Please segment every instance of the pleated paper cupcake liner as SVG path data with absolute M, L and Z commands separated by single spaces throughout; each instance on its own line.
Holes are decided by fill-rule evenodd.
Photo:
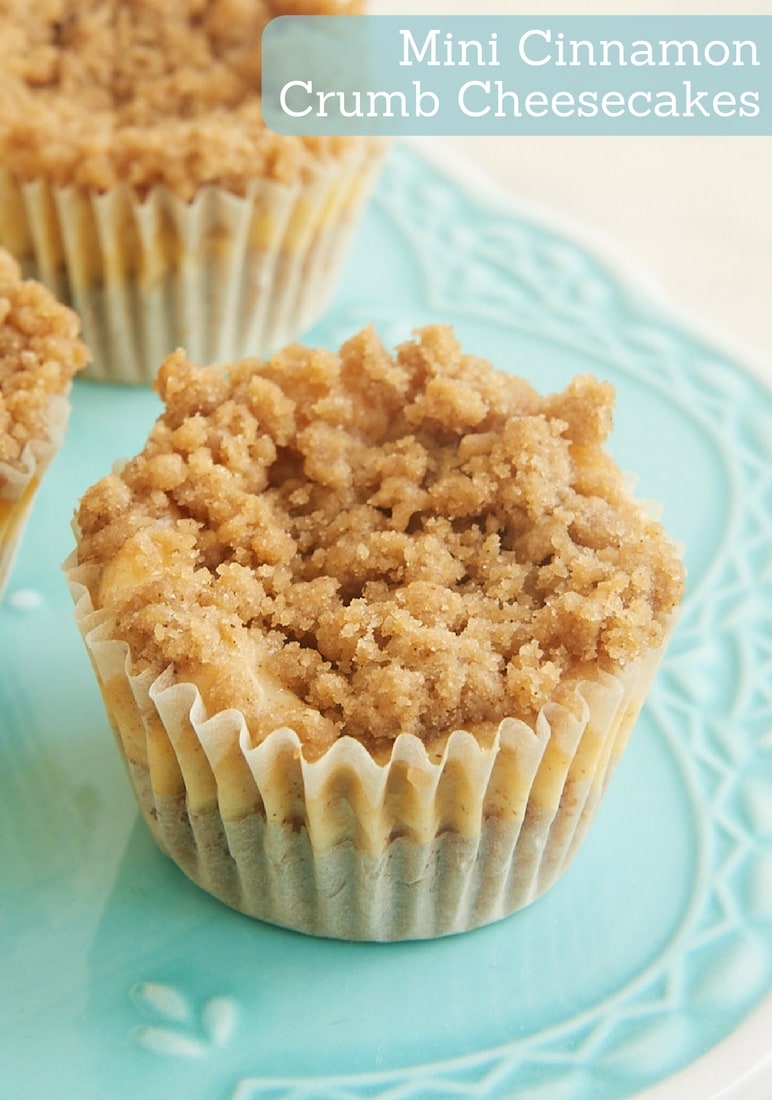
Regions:
M 344 736 L 317 760 L 306 760 L 296 732 L 280 727 L 255 745 L 238 708 L 209 715 L 195 685 L 176 681 L 173 672 L 135 674 L 129 646 L 114 637 L 110 614 L 94 610 L 89 591 L 92 566 L 77 566 L 75 554 L 65 564 L 79 625 L 142 813 L 157 842 L 193 881 L 233 908 L 271 923 L 317 936 L 376 941 L 431 938 L 460 932 L 503 918 L 535 900 L 564 873 L 591 822 L 655 674 L 664 646 L 649 652 L 616 675 L 600 672 L 578 683 L 570 708 L 553 703 L 544 706 L 532 728 L 516 718 L 504 719 L 490 744 L 482 744 L 467 731 L 452 732 L 440 759 L 432 759 L 417 736 L 400 734 L 387 761 L 379 764 L 359 742 Z
M 150 383 L 164 357 L 181 346 L 192 360 L 209 364 L 248 356 L 263 357 L 295 339 L 321 315 L 336 288 L 356 224 L 380 166 L 382 149 L 361 143 L 338 157 L 319 162 L 307 178 L 293 186 L 255 179 L 244 198 L 216 186 L 205 186 L 191 203 L 179 199 L 164 187 L 157 187 L 140 200 L 125 184 L 100 195 L 76 187 L 54 188 L 40 180 L 18 182 L 7 169 L 0 168 L 0 241 L 22 262 L 27 273 L 41 280 L 79 313 L 93 358 L 83 377 L 127 383 Z
M 49 407 L 49 421 L 47 437 L 25 447 L 18 465 L 0 462 L 0 600 L 7 585 L 33 505 L 36 493 L 47 468 L 62 445 L 70 410 L 69 399 L 63 395 L 52 396 Z

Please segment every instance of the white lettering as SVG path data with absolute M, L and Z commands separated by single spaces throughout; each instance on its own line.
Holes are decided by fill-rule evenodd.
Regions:
M 710 117 L 710 112 L 704 105 L 703 100 L 707 97 L 708 93 L 704 90 L 695 94 L 693 92 L 691 81 L 687 80 L 682 82 L 686 96 L 686 107 L 683 113 L 684 117 L 694 117 L 695 113 L 694 108 L 698 108 L 703 117 Z
M 712 40 L 706 44 L 703 51 L 705 60 L 708 65 L 719 67 L 724 65 L 728 62 L 731 52 L 727 43 L 719 40 Z M 716 46 L 718 49 L 718 58 L 715 57 L 716 51 Z
M 595 55 L 593 43 L 588 40 L 572 40 L 570 44 L 571 46 L 571 59 L 567 64 L 571 66 L 581 66 L 585 64 L 591 67 L 596 65 Z M 582 61 L 581 52 L 584 48 L 586 55 L 586 60 Z M 558 63 L 566 63 L 562 61 Z
M 406 98 L 404 92 L 368 91 L 369 107 L 367 117 L 381 117 L 388 118 L 395 117 L 392 100 L 396 97 L 400 105 L 400 116 L 404 118 L 409 117 Z M 385 108 L 382 112 L 377 110 L 377 104 L 380 99 L 384 100 Z M 341 106 L 341 113 L 346 117 L 345 113 Z
M 440 108 L 440 103 L 439 98 L 433 91 L 426 89 L 422 89 L 420 81 L 416 80 L 413 84 L 415 91 L 415 101 L 416 117 L 434 117 L 438 112 Z M 431 105 L 429 109 L 424 109 L 424 100 L 428 99 Z
M 644 40 L 637 40 L 632 43 L 633 50 L 629 59 L 630 64 L 637 66 L 647 66 L 655 64 L 653 47 L 651 42 Z
M 504 89 L 503 81 L 499 80 L 496 81 L 498 105 L 494 116 L 499 118 L 508 117 L 522 117 L 522 112 L 520 107 L 519 96 L 513 91 Z M 511 111 L 507 112 L 504 107 L 507 102 L 511 102 Z
M 679 117 L 678 105 L 676 97 L 674 93 L 669 91 L 661 91 L 656 93 L 655 99 L 654 112 L 656 116 L 661 118 L 674 117 Z
M 532 29 L 521 36 L 518 45 L 518 52 L 521 59 L 524 63 L 533 66 L 540 66 L 550 62 L 552 55 L 548 53 L 540 59 L 536 59 L 530 56 L 526 48 L 527 44 L 530 45 L 529 40 L 534 37 L 541 38 L 545 44 L 550 44 L 551 40 L 551 32 L 547 30 Z
M 628 109 L 631 115 L 640 118 L 647 117 L 651 114 L 651 93 L 647 91 L 638 91 L 631 94 L 628 99 Z M 640 98 L 649 105 L 646 108 L 638 111 L 634 105 Z
M 711 40 L 703 46 L 693 40 L 663 39 L 654 42 L 639 38 L 629 44 L 617 39 L 570 39 L 561 31 L 553 35 L 550 29 L 533 28 L 521 35 L 518 44 L 518 53 L 521 61 L 533 68 L 551 64 L 557 67 L 624 67 L 631 65 L 638 67 L 699 67 L 706 64 L 712 67 L 759 65 L 757 44 L 751 40 Z M 484 64 L 482 57 L 478 55 L 478 64 Z
M 485 94 L 489 96 L 491 89 L 491 81 L 472 80 L 463 84 L 459 90 L 457 99 L 459 107 L 466 116 L 476 118 L 483 117 L 489 113 L 491 109 L 489 105 L 479 110 L 475 110 L 470 107 L 467 102 L 467 94 L 471 88 L 482 89 Z
M 735 59 L 732 66 L 739 67 L 743 67 L 746 63 L 743 59 L 743 48 L 748 46 L 750 53 L 750 65 L 756 67 L 760 65 L 758 57 L 756 42 L 751 40 L 734 40 L 733 45 L 735 48 Z
M 608 117 L 615 118 L 622 116 L 625 110 L 625 98 L 620 92 L 614 91 L 609 91 L 604 94 L 601 100 L 601 109 L 604 115 Z
M 568 92 L 556 92 L 552 97 L 551 104 L 552 112 L 555 116 L 563 118 L 574 116 L 575 109 L 574 96 Z
M 616 65 L 623 67 L 628 65 L 625 54 L 625 48 L 623 42 L 616 40 L 604 40 L 601 42 L 602 54 L 602 59 L 599 65 L 609 67 Z M 614 55 L 612 58 L 612 51 Z
M 343 101 L 343 94 L 333 91 L 316 92 L 318 105 L 316 113 L 316 118 L 324 118 L 328 117 L 327 110 L 327 105 L 330 100 L 335 101 L 340 95 L 341 109 L 341 114 L 346 110 Z M 359 112 L 356 107 L 354 112 L 346 117 L 361 117 L 361 104 L 359 104 Z
M 282 87 L 280 94 L 280 104 L 283 112 L 290 117 L 298 118 L 305 117 L 313 111 L 310 105 L 303 110 L 297 111 L 292 109 L 288 103 L 288 94 L 290 89 L 301 88 L 309 94 L 312 92 L 313 88 L 312 82 L 295 80 L 288 83 Z
M 579 117 L 595 118 L 598 114 L 598 94 L 594 91 L 584 91 L 579 94 L 578 100 L 579 106 L 578 113 Z
M 406 28 L 399 31 L 402 38 L 402 56 L 399 66 L 412 66 L 415 62 L 429 66 L 462 67 L 470 67 L 499 66 L 497 32 L 492 33 L 486 43 L 475 39 L 455 41 L 453 32 L 446 32 L 441 43 L 439 41 L 440 30 L 436 28 L 428 32 L 421 45 L 417 43 L 411 31 Z
M 733 93 L 724 91 L 716 93 L 713 98 L 713 112 L 719 117 L 725 118 L 732 117 L 737 113 L 737 102 Z
M 428 33 L 420 50 L 410 30 L 400 29 L 403 43 L 403 50 L 402 59 L 399 63 L 400 66 L 412 66 L 413 62 L 409 55 L 409 50 L 412 49 L 415 60 L 422 64 L 428 51 L 429 59 L 426 64 L 432 66 L 438 66 L 442 63 L 437 59 L 437 39 L 440 32 L 435 28 Z
M 455 64 L 464 67 L 468 67 L 472 64 L 479 66 L 485 66 L 486 64 L 482 43 L 477 40 L 461 40 L 456 44 L 460 55 L 458 62 L 454 62 L 453 53 L 454 44 L 452 34 L 446 35 L 446 64 L 451 66 Z M 469 61 L 469 52 L 475 51 L 476 61 Z
M 680 67 L 684 67 L 690 64 L 694 66 L 700 65 L 697 43 L 691 40 L 682 41 L 674 40 L 660 40 L 661 56 L 659 64 L 663 66 L 669 66 L 671 63 L 667 56 L 672 52 L 676 54 L 676 59 L 673 64 Z M 685 57 L 687 50 L 691 52 L 691 61 L 686 60 Z
M 741 105 L 739 113 L 741 117 L 756 117 L 760 114 L 760 109 L 759 105 L 760 95 L 758 91 L 747 91 L 740 94 L 740 103 Z
M 544 92 L 538 91 L 530 91 L 525 98 L 525 109 L 527 114 L 531 117 L 543 117 L 549 113 L 549 101 L 547 96 Z

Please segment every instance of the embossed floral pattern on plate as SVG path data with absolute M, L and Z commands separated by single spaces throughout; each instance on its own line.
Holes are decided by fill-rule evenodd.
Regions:
M 13 1093 L 34 1100 L 57 1096 L 154 1100 L 183 1093 L 191 1100 L 317 1100 L 446 1096 L 540 1100 L 622 1100 L 668 1078 L 738 1029 L 772 988 L 772 565 L 772 396 L 740 359 L 688 325 L 563 228 L 455 180 L 408 145 L 394 147 L 333 308 L 308 338 L 332 346 L 369 321 L 390 344 L 430 319 L 453 322 L 466 348 L 527 376 L 541 389 L 558 388 L 575 372 L 591 370 L 613 380 L 619 393 L 613 453 L 639 476 L 639 493 L 663 502 L 665 524 L 684 544 L 690 584 L 683 614 L 657 684 L 585 847 L 562 881 L 533 907 L 489 929 L 429 944 L 354 945 L 304 939 L 233 914 L 195 888 L 158 853 L 138 820 L 75 629 L 58 567 L 70 548 L 69 518 L 77 496 L 117 458 L 139 447 L 159 407 L 152 393 L 77 383 L 71 431 L 43 488 L 0 617 L 0 857 L 3 875 L 0 1047 Z

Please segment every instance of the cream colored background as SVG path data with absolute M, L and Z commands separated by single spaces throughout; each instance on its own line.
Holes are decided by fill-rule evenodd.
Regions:
M 623 248 L 648 267 L 672 302 L 768 360 L 766 373 L 772 383 L 772 138 L 716 138 L 591 137 L 523 138 L 432 138 L 430 142 L 445 145 L 499 182 L 511 195 L 554 208 Z M 446 14 L 772 14 L 772 0 L 716 3 L 691 0 L 653 3 L 578 3 L 508 2 L 497 0 L 374 0 L 371 10 L 379 13 Z

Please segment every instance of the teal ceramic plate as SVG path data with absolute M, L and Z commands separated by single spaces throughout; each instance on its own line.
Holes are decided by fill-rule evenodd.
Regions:
M 394 148 L 331 311 L 307 339 L 332 346 L 371 320 L 390 345 L 431 319 L 454 323 L 465 347 L 531 379 L 542 391 L 561 387 L 577 372 L 593 371 L 617 385 L 618 409 L 612 449 L 622 466 L 639 474 L 639 495 L 662 501 L 666 526 L 685 546 L 690 580 L 685 608 L 660 677 L 585 845 L 562 881 L 532 907 L 492 927 L 436 942 L 373 946 L 320 941 L 261 925 L 226 909 L 190 884 L 156 849 L 140 821 L 114 747 L 58 566 L 72 546 L 68 522 L 77 497 L 120 456 L 136 452 L 159 408 L 151 392 L 77 382 L 70 433 L 41 490 L 0 615 L 0 1059 L 3 1096 L 85 1100 L 284 1100 L 447 1097 L 609 1100 L 650 1092 L 656 1097 L 770 1097 L 772 1080 L 762 1065 L 772 1031 L 772 567 L 772 397 L 736 354 L 709 340 L 565 228 L 470 185 L 407 145 Z

